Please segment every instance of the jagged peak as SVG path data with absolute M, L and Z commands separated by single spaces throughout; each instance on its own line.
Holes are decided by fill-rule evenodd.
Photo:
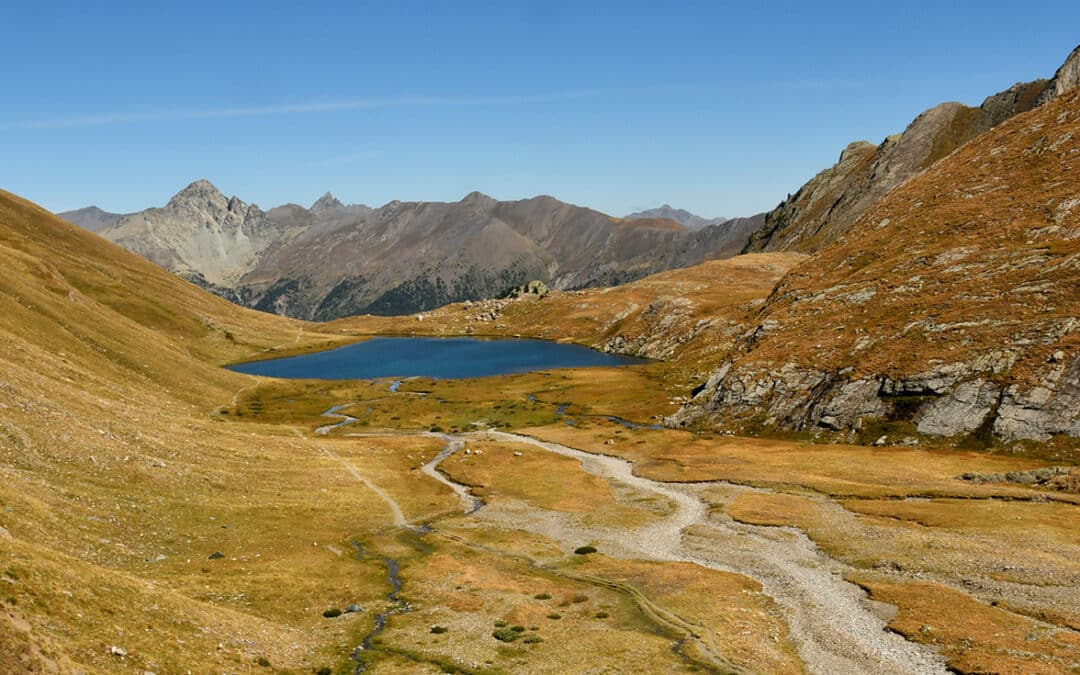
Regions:
M 194 181 L 173 196 L 169 204 L 187 202 L 193 200 L 204 200 L 208 198 L 226 200 L 222 192 L 212 183 L 208 180 L 204 179 L 199 179 Z
M 1080 46 L 1076 46 L 1070 53 L 1064 62 L 1058 69 L 1040 98 L 1042 102 L 1056 98 L 1080 86 Z
M 311 205 L 310 210 L 314 212 L 330 209 L 343 208 L 344 204 L 335 197 L 331 192 L 327 191 Z
M 462 199 L 460 203 L 465 204 L 479 204 L 481 205 L 493 203 L 497 200 L 492 197 L 478 191 L 472 191 Z

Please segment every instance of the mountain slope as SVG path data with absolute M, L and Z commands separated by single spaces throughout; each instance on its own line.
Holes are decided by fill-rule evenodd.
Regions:
M 1080 50 L 1078 46 L 1052 79 L 1021 83 L 988 98 L 977 109 L 957 103 L 944 103 L 920 114 L 903 133 L 887 138 L 878 147 L 864 141 L 850 144 L 842 153 L 836 164 L 818 174 L 766 216 L 764 225 L 750 237 L 744 251 L 817 251 L 843 235 L 864 212 L 891 190 L 924 170 L 965 143 L 1015 115 L 1030 110 L 1080 85 Z
M 775 425 L 790 429 L 869 429 L 883 419 L 897 432 L 956 437 L 993 434 L 1004 440 L 1080 436 L 1080 198 L 1080 92 L 1071 92 L 1014 118 L 965 145 L 873 206 L 841 237 L 785 277 L 759 315 L 757 328 L 745 335 L 731 357 L 711 375 L 702 392 L 676 419 L 683 424 L 706 416 L 722 423 Z

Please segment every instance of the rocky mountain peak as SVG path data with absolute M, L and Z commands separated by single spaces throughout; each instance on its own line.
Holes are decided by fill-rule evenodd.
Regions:
M 214 203 L 219 203 L 223 206 L 227 206 L 227 201 L 223 193 L 212 183 L 205 179 L 200 179 L 193 182 L 174 195 L 170 201 L 169 205 L 188 205 Z
M 493 198 L 485 194 L 478 191 L 472 191 L 461 200 L 460 204 L 472 205 L 484 207 L 494 204 L 496 200 Z
M 324 194 L 311 205 L 310 211 L 315 212 L 324 211 L 330 209 L 344 208 L 344 204 L 335 197 L 329 191 Z
M 1066 59 L 1064 63 L 1057 71 L 1040 98 L 1040 103 L 1056 98 L 1080 86 L 1080 46 L 1077 46 Z

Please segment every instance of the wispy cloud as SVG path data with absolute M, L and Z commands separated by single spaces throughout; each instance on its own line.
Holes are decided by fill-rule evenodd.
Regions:
M 596 88 L 521 95 L 450 97 L 430 96 L 412 96 L 282 104 L 204 109 L 162 109 L 146 111 L 112 112 L 89 116 L 46 119 L 0 123 L 0 130 L 43 130 L 143 123 L 208 120 L 215 119 L 339 112 L 398 107 L 446 107 L 520 105 L 560 102 L 628 95 L 640 95 L 697 91 L 703 88 L 699 85 L 657 85 L 641 87 Z

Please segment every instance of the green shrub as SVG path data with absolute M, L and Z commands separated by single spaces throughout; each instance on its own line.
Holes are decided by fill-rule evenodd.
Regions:
M 448 632 L 448 628 L 444 626 L 439 626 L 438 625 L 430 627 L 430 632 L 433 634 L 443 634 Z
M 556 613 L 552 613 L 547 615 L 547 619 L 558 620 L 562 618 L 561 614 Z
M 264 656 L 259 657 L 254 660 L 256 664 L 262 667 L 271 667 L 271 662 Z
M 510 630 L 515 632 L 520 633 L 524 632 L 526 630 L 524 626 L 516 625 L 511 627 L 510 626 Z
M 582 546 L 575 549 L 574 553 L 580 555 L 585 555 L 598 552 L 596 548 L 592 546 Z
M 523 640 L 523 643 L 528 644 L 533 644 L 541 643 L 545 640 L 537 635 L 526 636 Z
M 493 623 L 496 628 L 503 628 L 507 626 L 508 624 L 504 621 L 499 620 L 501 621 L 497 621 Z
M 497 640 L 508 643 L 515 641 L 520 637 L 519 633 L 507 628 L 500 628 L 492 633 L 492 636 Z
M 341 616 L 342 612 L 339 608 L 330 608 L 323 612 L 323 616 L 327 618 L 335 618 Z
M 600 619 L 605 619 L 609 617 L 609 613 L 605 612 L 602 611 L 595 614 L 595 618 Z
M 539 600 L 547 600 L 551 599 L 551 595 L 547 593 L 542 593 L 534 595 L 534 599 Z

